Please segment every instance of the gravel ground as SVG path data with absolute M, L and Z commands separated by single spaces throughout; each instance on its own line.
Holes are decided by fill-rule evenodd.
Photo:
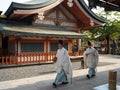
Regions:
M 11 80 L 23 78 L 30 77 L 38 76 L 43 74 L 54 73 L 55 71 L 55 65 L 53 64 L 46 64 L 44 65 L 35 65 L 29 66 L 15 67 L 4 68 L 0 69 L 0 82 L 3 81 Z M 80 69 L 81 65 L 80 62 L 72 62 L 73 66 L 73 70 L 76 70 Z M 112 64 L 112 63 L 105 62 L 101 62 L 100 61 L 99 66 L 102 66 Z

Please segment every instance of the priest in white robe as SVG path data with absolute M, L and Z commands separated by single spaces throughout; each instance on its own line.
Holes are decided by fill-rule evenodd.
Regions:
M 70 58 L 67 51 L 63 46 L 64 46 L 64 41 L 63 40 L 59 40 L 58 48 L 59 46 L 59 48 L 56 55 L 57 60 L 56 63 L 56 69 L 57 75 L 55 80 L 53 84 L 54 88 L 55 87 L 60 84 L 67 84 L 72 81 L 72 66 Z
M 98 64 L 99 56 L 98 51 L 94 48 L 92 46 L 91 42 L 88 42 L 88 47 L 85 53 L 85 58 L 86 58 L 88 62 L 88 66 L 89 70 L 88 71 L 87 78 L 91 78 L 95 76 L 96 75 L 96 71 L 95 71 Z

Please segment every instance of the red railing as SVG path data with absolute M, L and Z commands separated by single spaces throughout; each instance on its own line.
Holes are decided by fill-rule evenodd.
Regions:
M 56 52 L 51 52 L 47 53 L 43 52 L 28 52 L 26 53 L 21 53 L 20 55 L 12 56 L 1 56 L 0 59 L 0 65 L 13 65 L 11 64 L 15 65 L 30 64 L 36 64 L 45 63 L 49 63 L 53 62 L 53 58 L 56 56 Z M 71 53 L 69 53 L 70 56 L 75 56 Z M 79 55 L 81 55 L 81 53 L 77 53 L 77 57 Z
M 44 63 L 48 62 L 46 63 L 53 62 L 53 58 L 55 57 L 56 53 L 54 52 L 47 53 L 41 52 L 28 53 L 30 52 L 26 53 L 21 53 L 20 55 L 16 56 L 1 56 L 0 58 L 0 62 L 1 60 L 0 64 L 4 65 L 13 64 L 22 64 L 37 63 Z

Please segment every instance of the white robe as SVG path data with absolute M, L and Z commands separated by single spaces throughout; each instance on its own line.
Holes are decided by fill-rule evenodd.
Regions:
M 91 68 L 96 68 L 98 64 L 99 56 L 98 52 L 95 48 L 91 47 L 93 48 L 88 48 L 85 52 L 85 58 L 87 59 L 88 63 L 88 67 Z
M 83 54 L 84 62 L 84 68 L 87 68 L 88 67 L 88 63 L 87 58 L 85 54 L 86 54 L 86 52 L 85 50 Z
M 57 57 L 56 66 L 57 71 L 56 69 L 57 73 L 60 73 L 62 69 L 64 70 L 67 76 L 68 83 L 69 82 L 71 82 L 73 72 L 72 74 L 72 66 L 70 58 L 66 49 L 64 48 L 60 49 L 58 49 L 56 56 Z

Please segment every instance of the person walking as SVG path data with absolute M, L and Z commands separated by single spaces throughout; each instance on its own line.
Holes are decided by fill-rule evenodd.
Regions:
M 88 63 L 86 55 L 86 51 L 87 47 L 86 48 L 85 46 L 83 55 L 84 63 L 84 68 L 88 68 Z
M 98 64 L 99 56 L 98 52 L 94 47 L 93 49 L 92 45 L 90 41 L 88 43 L 88 47 L 86 51 L 85 52 L 85 56 L 88 62 L 88 66 L 89 70 L 88 71 L 87 78 L 89 79 L 95 76 L 96 74 L 96 68 Z
M 55 80 L 53 84 L 54 87 L 56 87 L 60 84 L 69 84 L 67 83 L 72 82 L 72 66 L 69 55 L 68 54 L 67 50 L 63 47 L 64 45 L 64 41 L 63 40 L 59 40 L 58 46 L 59 48 L 56 55 L 56 60 L 57 58 L 56 63 L 56 69 L 57 75 Z

